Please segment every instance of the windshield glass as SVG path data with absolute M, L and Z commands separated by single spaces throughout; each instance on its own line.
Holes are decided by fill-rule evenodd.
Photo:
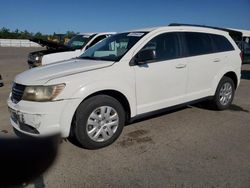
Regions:
M 65 45 L 73 49 L 80 49 L 84 47 L 90 40 L 93 36 L 94 35 L 77 35 L 75 36 L 69 40 L 69 42 Z
M 87 59 L 103 60 L 112 61 L 119 61 L 126 53 L 128 51 L 144 36 L 145 36 L 146 32 L 126 32 L 128 33 L 124 33 L 113 35 L 110 37 L 103 40 L 87 50 L 84 54 L 80 56 L 80 58 Z

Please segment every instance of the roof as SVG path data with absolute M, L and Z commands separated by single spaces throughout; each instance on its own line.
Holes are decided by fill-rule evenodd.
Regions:
M 98 34 L 97 35 L 113 34 L 116 34 L 116 32 L 96 32 L 94 33 L 80 33 L 77 35 L 88 35 L 89 36 Z
M 208 28 L 213 29 L 218 31 L 222 31 L 226 32 L 232 37 L 234 41 L 241 41 L 242 39 L 243 33 L 239 31 L 233 29 L 223 28 L 211 26 L 203 25 L 190 24 L 176 23 L 172 23 L 168 25 L 171 26 L 191 26 L 203 28 Z
M 90 36 L 95 34 L 97 33 L 80 33 L 76 35 L 86 35 Z
M 162 26 L 160 27 L 154 27 L 150 28 L 138 29 L 130 31 L 128 32 L 150 32 L 159 30 L 159 31 L 163 30 L 170 31 L 172 30 L 177 31 L 193 31 L 208 32 L 213 33 L 224 34 L 227 32 L 225 31 L 224 31 L 212 28 L 205 27 L 189 26 Z

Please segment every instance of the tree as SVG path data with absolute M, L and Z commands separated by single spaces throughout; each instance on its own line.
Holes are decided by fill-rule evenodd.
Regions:
M 70 38 L 71 38 L 77 34 L 73 31 L 67 31 L 65 35 L 65 37 Z
M 0 36 L 1 38 L 5 38 L 9 36 L 10 36 L 10 30 L 4 27 L 3 27 L 0 32 Z
M 0 30 L 0 38 L 3 39 L 28 39 L 34 37 L 46 40 L 48 40 L 50 37 L 53 41 L 53 39 L 57 34 L 55 33 L 52 35 L 43 34 L 40 32 L 35 33 L 35 34 L 26 30 L 22 31 L 18 29 L 16 29 L 13 31 L 10 30 L 10 29 L 3 27 Z M 78 34 L 73 31 L 67 31 L 65 37 L 68 38 L 72 38 L 74 35 Z

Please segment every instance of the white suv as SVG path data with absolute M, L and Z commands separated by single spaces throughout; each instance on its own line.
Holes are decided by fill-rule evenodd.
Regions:
M 73 136 L 84 148 L 98 148 L 106 146 L 115 141 L 121 133 L 125 123 L 159 110 L 183 104 L 188 104 L 202 100 L 210 100 L 214 107 L 219 110 L 223 110 L 229 107 L 233 99 L 235 91 L 240 81 L 241 63 L 240 50 L 228 34 L 223 31 L 199 27 L 170 26 L 126 32 L 114 35 L 102 41 L 89 49 L 77 59 L 68 60 L 58 64 L 54 64 L 29 70 L 16 76 L 8 102 L 11 115 L 11 123 L 15 129 L 29 135 L 45 135 L 60 132 L 63 137 Z

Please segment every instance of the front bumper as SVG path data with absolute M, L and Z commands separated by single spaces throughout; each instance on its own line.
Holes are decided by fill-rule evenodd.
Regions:
M 53 134 L 58 134 L 58 133 L 62 135 L 62 137 L 67 137 L 69 134 L 72 118 L 73 120 L 74 113 L 77 106 L 78 100 L 74 99 L 70 100 L 65 100 L 50 102 L 36 102 L 24 101 L 22 100 L 16 104 L 12 102 L 9 97 L 7 102 L 8 104 L 10 115 L 10 121 L 13 127 L 22 133 L 34 136 L 45 136 Z

